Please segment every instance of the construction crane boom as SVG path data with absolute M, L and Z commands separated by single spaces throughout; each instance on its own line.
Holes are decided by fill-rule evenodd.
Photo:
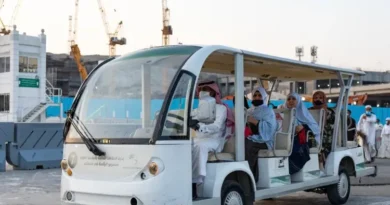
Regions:
M 72 16 L 69 17 L 69 40 L 71 51 L 71 53 L 70 53 L 73 57 L 79 72 L 80 73 L 81 81 L 83 81 L 87 78 L 88 74 L 88 73 L 81 60 L 82 56 L 79 48 L 77 44 L 76 45 L 77 34 L 78 18 L 78 14 L 79 0 L 75 0 L 75 5 L 74 22 L 73 30 L 72 27 Z
M 120 21 L 113 35 L 113 36 L 117 36 L 119 32 L 122 27 L 122 23 L 124 22 Z
M 71 50 L 75 61 L 78 68 L 79 74 L 80 72 L 81 81 L 83 81 L 87 78 L 88 74 L 87 70 L 86 69 L 83 64 L 82 65 L 81 58 L 82 56 L 79 48 L 77 44 L 75 44 L 71 46 Z
M 167 5 L 167 0 L 162 0 L 162 8 L 163 20 L 162 37 L 162 45 L 164 45 L 165 46 L 170 44 L 170 35 L 174 34 L 173 33 L 172 27 L 170 24 L 170 11 Z
M 105 10 L 102 4 L 101 0 L 97 0 L 98 2 L 99 8 L 103 22 L 104 27 L 109 40 L 109 55 L 111 56 L 115 56 L 116 54 L 116 45 L 125 45 L 126 43 L 126 39 L 124 38 L 118 38 L 117 36 L 122 26 L 123 22 L 121 20 L 119 23 L 114 33 L 110 33 L 109 28 L 110 28 L 108 23 Z
M 1 26 L 0 34 L 2 34 L 6 35 L 10 34 L 11 31 L 9 29 L 8 31 L 2 20 L 0 18 L 0 23 L 2 27 Z
M 18 1 L 14 9 L 13 14 L 11 18 L 10 22 L 8 26 L 5 25 L 1 19 L 0 20 L 0 25 L 1 27 L 0 34 L 7 35 L 11 33 L 11 31 L 10 29 L 6 29 L 8 28 L 6 27 L 11 28 L 14 26 L 15 22 L 19 9 L 21 5 L 22 0 L 18 0 Z M 3 5 L 4 1 L 0 1 L 0 9 Z
M 79 0 L 75 0 L 75 6 L 74 21 L 73 30 L 73 34 L 71 42 L 73 45 L 76 42 L 77 38 L 78 22 L 78 14 L 79 4 Z
M 106 13 L 105 13 L 101 0 L 97 0 L 98 2 L 99 8 L 101 15 L 103 23 L 106 33 L 110 39 L 109 25 L 107 21 Z
M 72 31 L 73 33 L 72 28 L 72 16 L 69 16 L 69 26 L 68 35 L 68 39 L 69 47 L 67 48 L 71 49 L 72 44 L 74 40 L 73 38 Z M 71 50 L 68 52 L 71 53 Z
M 22 0 L 18 0 L 18 1 L 14 9 L 12 17 L 10 21 L 9 26 L 11 27 L 15 24 L 16 20 L 19 10 L 20 6 L 21 6 Z

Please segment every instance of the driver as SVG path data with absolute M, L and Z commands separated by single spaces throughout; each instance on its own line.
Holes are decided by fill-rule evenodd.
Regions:
M 203 183 L 203 180 L 206 175 L 206 166 L 208 158 L 208 154 L 213 151 L 220 152 L 222 149 L 225 141 L 226 127 L 230 128 L 234 127 L 234 118 L 232 113 L 230 109 L 226 105 L 222 103 L 221 98 L 220 92 L 217 84 L 213 82 L 203 83 L 199 84 L 197 90 L 196 89 L 197 96 L 203 97 L 204 96 L 210 96 L 216 99 L 216 117 L 214 122 L 209 124 L 202 123 L 195 120 L 191 120 L 190 126 L 196 131 L 196 138 L 194 138 L 194 142 L 192 150 L 192 165 L 193 185 L 192 183 L 193 196 L 194 200 L 197 196 L 197 192 L 196 190 L 197 184 Z

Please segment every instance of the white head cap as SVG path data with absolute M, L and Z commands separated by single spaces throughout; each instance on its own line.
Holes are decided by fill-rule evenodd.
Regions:
M 372 106 L 370 105 L 366 105 L 365 108 L 367 109 L 368 108 L 372 108 Z
M 387 116 L 386 121 L 390 121 L 390 117 L 388 117 Z

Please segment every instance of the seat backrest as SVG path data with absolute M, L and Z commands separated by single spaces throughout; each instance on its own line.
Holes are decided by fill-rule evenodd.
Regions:
M 281 122 L 281 126 L 276 133 L 274 143 L 274 149 L 277 150 L 284 150 L 290 153 L 292 149 L 292 139 L 294 135 L 295 125 L 295 115 L 296 111 L 294 107 L 293 109 L 278 109 L 274 110 L 275 114 L 280 114 L 281 118 L 282 116 Z
M 278 125 L 277 131 L 282 131 L 283 127 L 283 125 L 284 113 L 285 109 L 274 109 L 274 110 L 276 117 Z
M 232 133 L 231 137 L 225 142 L 224 147 L 222 151 L 224 153 L 230 153 L 235 154 L 235 141 L 236 133 Z M 248 113 L 246 109 L 244 112 L 244 121 L 245 119 L 244 125 L 245 125 L 247 121 Z M 240 134 L 237 136 L 241 137 L 244 137 L 244 133 L 243 132 L 241 136 Z
M 320 142 L 321 143 L 317 144 L 317 153 L 319 152 L 322 146 L 320 145 L 322 145 L 323 131 L 325 123 L 325 110 L 323 109 L 311 109 L 313 110 L 309 110 L 310 114 L 311 114 L 318 124 L 320 128 Z
M 222 152 L 225 153 L 230 153 L 235 154 L 235 135 L 232 135 L 232 137 L 230 137 L 227 141 L 224 146 L 224 148 Z

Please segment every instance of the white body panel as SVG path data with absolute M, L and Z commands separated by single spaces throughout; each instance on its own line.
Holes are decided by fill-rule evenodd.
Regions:
M 205 177 L 205 181 L 203 185 L 202 195 L 199 196 L 206 197 L 219 198 L 220 196 L 222 185 L 226 177 L 227 176 L 231 173 L 237 171 L 245 172 L 246 173 L 250 176 L 252 184 L 254 190 L 256 190 L 255 182 L 252 174 L 248 164 L 246 161 L 242 161 L 244 162 L 234 162 L 212 163 L 208 163 L 207 166 L 207 176 Z
M 338 175 L 339 166 L 342 159 L 346 157 L 348 157 L 352 159 L 355 165 L 355 170 L 357 171 L 360 169 L 364 168 L 364 162 L 363 151 L 362 147 L 358 147 L 356 148 L 349 148 L 351 149 L 345 148 L 339 148 L 335 151 L 330 153 L 327 159 L 325 167 L 326 173 L 328 175 L 334 175 L 334 176 Z
M 187 143 L 178 145 L 128 145 L 124 146 L 116 145 L 98 145 L 102 150 L 108 152 L 107 157 L 112 158 L 108 160 L 101 159 L 97 160 L 92 159 L 96 157 L 82 144 L 75 145 L 71 144 L 65 145 L 64 154 L 64 159 L 72 160 L 67 157 L 72 153 L 77 153 L 77 163 L 73 170 L 73 175 L 69 176 L 63 171 L 61 182 L 61 199 L 64 200 L 65 191 L 70 191 L 74 192 L 75 202 L 80 204 L 101 205 L 105 204 L 128 205 L 132 197 L 135 197 L 144 204 L 153 204 L 157 205 L 166 204 L 175 204 L 179 205 L 192 203 L 191 190 L 191 149 L 190 140 Z M 148 164 L 153 158 L 158 158 L 163 164 L 165 170 L 153 177 L 148 176 Z M 140 174 L 144 169 L 147 176 L 145 180 L 140 179 Z
M 257 187 L 262 188 L 269 188 L 282 186 L 286 185 L 291 184 L 291 180 L 289 172 L 289 165 L 288 158 L 278 157 L 276 158 L 259 158 L 258 161 L 258 167 L 260 171 L 259 174 L 259 180 L 257 184 Z
M 294 182 L 301 182 L 316 179 L 320 177 L 319 162 L 318 154 L 310 154 L 310 158 L 311 158 L 304 166 L 300 171 L 296 173 L 291 176 L 291 181 Z

